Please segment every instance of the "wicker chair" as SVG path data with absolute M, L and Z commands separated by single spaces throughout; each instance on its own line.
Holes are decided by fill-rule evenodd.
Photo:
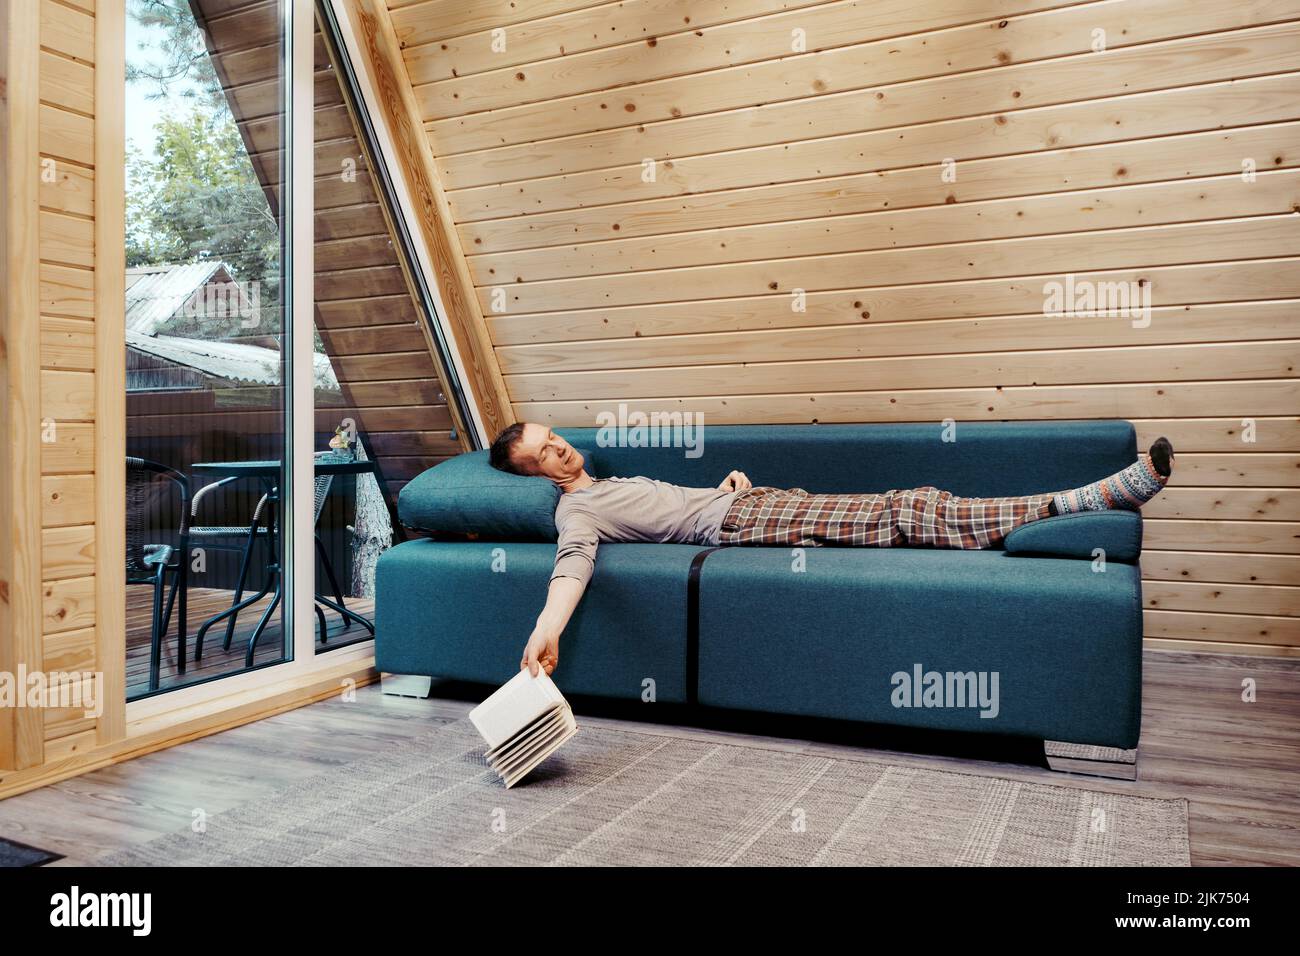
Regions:
M 184 674 L 186 658 L 189 481 L 183 474 L 158 462 L 127 456 L 126 461 L 126 584 L 150 584 L 153 588 L 149 689 L 156 692 L 160 681 L 161 649 L 179 593 L 177 647 L 177 671 Z M 180 521 L 177 545 L 145 541 L 146 511 L 165 486 L 162 482 L 170 482 L 178 491 L 180 499 Z M 167 575 L 172 577 L 171 588 L 164 605 Z

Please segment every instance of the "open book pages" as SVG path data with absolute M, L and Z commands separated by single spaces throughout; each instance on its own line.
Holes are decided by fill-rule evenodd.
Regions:
M 525 668 L 470 712 L 469 718 L 489 745 L 485 757 L 509 789 L 557 749 L 578 730 L 569 705 L 549 676 L 541 669 L 535 679 Z

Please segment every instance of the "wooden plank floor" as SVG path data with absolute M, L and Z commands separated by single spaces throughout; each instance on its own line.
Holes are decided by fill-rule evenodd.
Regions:
M 845 759 L 876 760 L 1111 792 L 1187 799 L 1193 864 L 1300 865 L 1300 661 L 1153 651 L 1146 652 L 1144 725 L 1136 783 L 1053 773 L 1013 754 L 995 738 L 962 738 L 977 743 L 961 756 L 939 749 L 905 754 L 860 728 L 769 715 L 760 729 L 748 716 L 744 726 L 692 727 L 639 720 L 647 705 L 574 700 L 578 721 L 749 746 L 833 754 Z M 437 698 L 419 700 L 384 696 L 377 684 L 361 688 L 354 703 L 334 698 L 0 801 L 0 835 L 67 855 L 66 863 L 91 863 L 104 852 L 190 826 L 195 808 L 213 815 L 429 730 L 431 716 L 462 717 L 484 694 L 484 688 L 436 684 Z M 1243 679 L 1255 681 L 1257 702 L 1241 700 Z
M 189 595 L 186 673 L 182 675 L 177 670 L 176 611 L 172 617 L 169 632 L 163 643 L 159 685 L 161 689 L 171 689 L 215 676 L 243 671 L 248 639 L 271 599 L 267 597 L 240 613 L 229 651 L 222 649 L 225 623 L 217 624 L 205 635 L 202 660 L 195 662 L 196 633 L 202 622 L 231 606 L 234 592 L 222 589 L 190 588 Z M 152 588 L 148 586 L 128 586 L 126 611 L 127 639 L 126 683 L 128 701 L 148 692 L 152 604 Z M 280 609 L 277 610 L 259 640 L 254 656 L 255 667 L 283 658 Z M 327 612 L 328 639 L 331 646 L 352 641 L 365 630 L 359 623 L 344 631 L 340 616 L 333 612 Z M 373 599 L 347 598 L 346 606 L 373 621 Z

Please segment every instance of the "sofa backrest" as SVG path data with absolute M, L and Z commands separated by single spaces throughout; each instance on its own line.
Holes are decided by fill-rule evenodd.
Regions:
M 554 429 L 573 445 L 594 450 L 585 467 L 595 477 L 642 475 L 687 486 L 716 487 L 732 469 L 743 471 L 754 485 L 803 488 L 811 493 L 868 492 L 933 485 L 959 495 L 986 497 L 1041 493 L 1075 488 L 1124 468 L 1137 458 L 1136 435 L 1132 423 L 1122 419 L 975 423 L 959 422 L 952 428 L 953 441 L 944 441 L 945 427 L 939 422 L 846 424 L 707 425 L 702 428 L 701 455 L 689 458 L 685 447 L 634 447 L 600 442 L 618 436 L 594 427 Z

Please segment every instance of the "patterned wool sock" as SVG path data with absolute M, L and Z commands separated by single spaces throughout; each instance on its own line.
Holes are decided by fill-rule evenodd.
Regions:
M 1050 513 L 1056 515 L 1078 512 L 1114 509 L 1137 510 L 1165 487 L 1171 473 L 1173 450 L 1167 439 L 1162 437 L 1153 444 L 1149 452 L 1141 454 L 1134 464 L 1108 477 L 1081 487 L 1053 495 Z

